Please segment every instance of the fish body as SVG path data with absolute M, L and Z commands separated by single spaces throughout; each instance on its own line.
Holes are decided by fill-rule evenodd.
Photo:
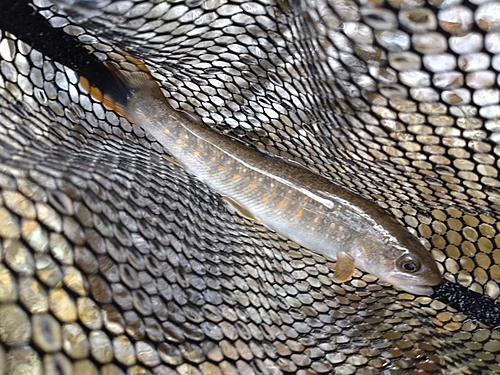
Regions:
M 124 103 L 115 102 L 112 95 L 101 96 L 104 103 L 115 109 L 130 121 L 140 126 L 147 131 L 191 174 L 222 195 L 228 197 L 257 220 L 300 245 L 337 261 L 334 277 L 337 281 L 345 281 L 351 277 L 355 266 L 364 271 L 371 273 L 401 289 L 416 294 L 430 295 L 434 290 L 430 287 L 441 282 L 441 275 L 433 258 L 420 242 L 377 205 L 362 198 L 299 166 L 286 162 L 279 158 L 269 157 L 252 148 L 224 136 L 205 125 L 195 116 L 172 108 L 145 66 L 135 71 L 122 71 L 111 65 L 109 66 L 130 90 Z

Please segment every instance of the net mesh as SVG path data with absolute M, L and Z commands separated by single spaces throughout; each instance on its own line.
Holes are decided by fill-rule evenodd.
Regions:
M 500 152 L 500 4 L 496 1 L 250 1 L 185 1 L 36 0 L 32 3 L 0 1 L 4 16 L 0 23 L 0 337 L 0 374 L 365 374 L 500 374 L 499 298 L 500 258 L 498 156 Z M 218 195 L 164 157 L 166 151 L 150 136 L 91 97 L 78 83 L 79 75 L 93 78 L 105 89 L 107 82 L 97 60 L 120 60 L 124 50 L 145 61 L 174 107 L 197 113 L 208 126 L 265 152 L 292 160 L 381 205 L 427 245 L 447 279 L 434 298 L 413 296 L 378 282 L 373 276 L 356 271 L 352 280 L 338 285 L 331 280 L 333 262 L 296 245 L 263 226 L 229 212 Z M 446 298 L 463 299 L 460 308 L 442 301 Z

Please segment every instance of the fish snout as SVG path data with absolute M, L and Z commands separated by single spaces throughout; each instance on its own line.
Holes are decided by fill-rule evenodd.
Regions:
M 426 281 L 426 285 L 433 286 L 440 284 L 442 280 L 442 276 L 439 270 L 436 265 L 435 269 L 429 270 L 424 277 Z
M 425 266 L 423 267 L 423 271 L 420 275 L 421 279 L 425 280 L 425 285 L 435 286 L 441 283 L 442 279 L 442 275 L 435 260 L 430 253 L 426 253 L 429 255 L 427 260 L 425 258 Z

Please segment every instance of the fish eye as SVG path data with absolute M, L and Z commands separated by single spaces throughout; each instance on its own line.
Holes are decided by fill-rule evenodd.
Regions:
M 398 266 L 401 270 L 405 272 L 412 273 L 418 272 L 421 268 L 421 264 L 419 260 L 413 256 L 409 255 L 403 255 L 398 261 Z

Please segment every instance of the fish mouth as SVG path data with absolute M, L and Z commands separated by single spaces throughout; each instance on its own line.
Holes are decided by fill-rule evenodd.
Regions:
M 403 286 L 399 285 L 395 287 L 397 288 L 415 295 L 424 295 L 429 296 L 433 294 L 434 290 L 432 286 L 426 285 L 405 285 Z
M 405 275 L 405 277 L 401 277 L 399 274 L 390 276 L 384 280 L 389 282 L 397 289 L 416 295 L 420 295 L 429 296 L 434 293 L 434 287 L 440 284 L 442 280 L 442 275 L 438 272 L 429 272 L 419 275 L 415 275 L 408 277 L 410 275 Z

